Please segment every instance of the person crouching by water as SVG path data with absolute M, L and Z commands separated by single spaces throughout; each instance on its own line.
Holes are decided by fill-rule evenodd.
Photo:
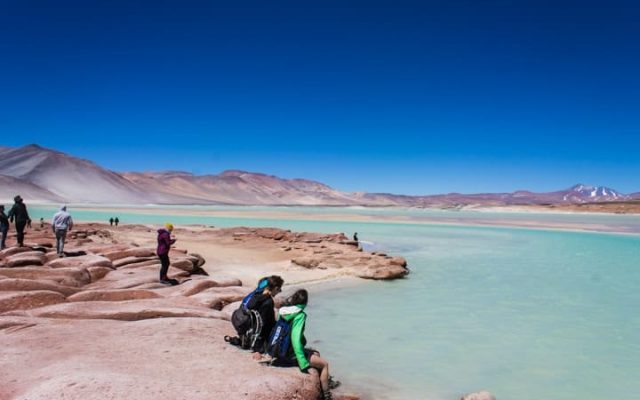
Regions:
M 305 348 L 306 340 L 304 333 L 307 315 L 304 311 L 308 302 L 308 292 L 304 289 L 300 289 L 287 299 L 279 310 L 279 319 L 271 334 L 268 345 L 268 351 L 275 358 L 274 365 L 291 365 L 297 363 L 301 371 L 306 373 L 309 368 L 315 368 L 319 373 L 324 400 L 331 400 L 332 396 L 330 390 L 339 386 L 340 382 L 333 380 L 329 373 L 329 363 L 321 357 L 319 352 L 313 349 Z M 283 320 L 289 326 L 284 329 L 290 336 L 290 344 L 287 349 L 273 348 L 274 344 L 278 341 L 278 328 L 283 325 L 280 320 Z M 286 343 L 286 341 L 282 341 L 279 343 Z
M 5 249 L 6 247 L 6 238 L 8 233 L 9 225 L 9 220 L 7 216 L 4 211 L 5 211 L 5 207 L 4 205 L 0 205 L 0 250 Z
M 26 205 L 20 195 L 14 196 L 14 202 L 15 202 L 8 215 L 9 220 L 13 223 L 15 219 L 15 225 L 17 237 L 18 246 L 23 248 L 24 244 L 24 231 L 25 227 L 31 220 L 28 213 Z
M 274 297 L 281 292 L 284 281 L 280 276 L 274 275 L 260 279 L 256 288 L 244 298 L 240 306 L 232 315 L 231 321 L 239 336 L 234 338 L 225 335 L 225 341 L 259 353 L 264 353 L 266 350 L 266 342 L 276 322 L 275 318 Z
M 56 239 L 56 248 L 58 256 L 62 257 L 64 254 L 64 248 L 67 232 L 73 229 L 73 221 L 71 215 L 67 211 L 66 205 L 63 205 L 57 213 L 53 215 L 52 224 L 52 229 L 55 235 Z
M 169 256 L 171 245 L 175 243 L 176 239 L 170 237 L 174 227 L 171 223 L 167 223 L 164 228 L 158 229 L 157 244 L 157 254 L 161 261 L 160 278 L 160 283 L 164 284 L 177 285 L 179 282 L 175 279 L 169 279 L 167 275 L 170 263 Z

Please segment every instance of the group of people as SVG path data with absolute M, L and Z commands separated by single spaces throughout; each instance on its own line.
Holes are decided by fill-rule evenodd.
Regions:
M 310 368 L 318 369 L 324 400 L 332 400 L 330 390 L 340 385 L 329 376 L 329 364 L 316 350 L 305 347 L 307 342 L 304 333 L 307 316 L 305 310 L 308 300 L 308 292 L 304 289 L 299 289 L 284 301 L 276 318 L 274 297 L 281 292 L 284 281 L 280 276 L 274 275 L 260 279 L 257 287 L 243 299 L 240 307 L 233 313 L 232 322 L 240 337 L 228 337 L 224 340 L 260 354 L 267 354 L 271 356 L 273 365 L 288 366 L 297 366 L 305 373 Z M 31 222 L 27 209 L 21 196 L 17 195 L 14 199 L 14 204 L 7 216 L 4 205 L 0 205 L 0 230 L 1 236 L 0 249 L 6 248 L 6 239 L 10 223 L 15 223 L 18 246 L 24 246 L 24 230 Z M 176 239 L 171 236 L 174 228 L 171 223 L 166 223 L 164 227 L 157 231 L 157 254 L 161 261 L 160 282 L 164 284 L 177 285 L 178 281 L 167 276 L 170 263 L 169 252 Z M 51 226 L 56 238 L 56 251 L 60 257 L 64 256 L 64 246 L 67 232 L 73 229 L 73 220 L 65 204 L 53 216 Z M 110 219 L 110 223 L 118 225 L 118 217 Z
M 319 372 L 321 386 L 324 400 L 332 400 L 331 390 L 338 386 L 339 382 L 333 380 L 329 373 L 329 363 L 321 357 L 317 350 L 305 347 L 307 342 L 304 334 L 307 315 L 305 311 L 308 301 L 308 291 L 300 288 L 284 301 L 278 312 L 279 316 L 275 317 L 274 297 L 281 292 L 284 281 L 280 276 L 274 275 L 260 279 L 257 287 L 244 298 L 240 306 L 232 315 L 232 323 L 239 337 L 225 337 L 225 341 L 260 354 L 267 354 L 272 357 L 272 364 L 280 366 L 298 366 L 302 372 L 306 372 L 312 367 Z
M 119 222 L 120 222 L 118 217 L 116 215 L 115 219 L 114 217 L 111 217 L 109 220 L 110 226 L 113 226 L 115 224 L 116 228 L 118 226 Z
M 31 227 L 31 220 L 25 203 L 21 196 L 18 195 L 14 197 L 14 204 L 8 214 L 5 214 L 5 206 L 0 204 L 0 250 L 5 249 L 10 224 L 15 223 L 17 246 L 24 247 L 25 227 Z M 71 216 L 67 211 L 66 205 L 63 205 L 58 212 L 55 213 L 52 219 L 51 226 L 56 238 L 56 251 L 59 256 L 64 256 L 64 248 L 67 232 L 73 228 L 73 221 Z M 44 220 L 40 217 L 40 227 L 44 228 Z
M 284 301 L 279 310 L 279 316 L 276 320 L 274 297 L 281 292 L 285 281 L 279 276 L 274 275 L 260 279 L 256 288 L 244 298 L 240 306 L 232 315 L 232 323 L 239 337 L 225 336 L 225 341 L 260 354 L 267 354 L 271 356 L 273 365 L 286 366 L 297 366 L 305 373 L 310 368 L 318 369 L 324 400 L 331 400 L 332 396 L 330 390 L 338 386 L 339 382 L 333 380 L 329 373 L 329 364 L 316 350 L 305 347 L 307 342 L 304 333 L 307 316 L 305 310 L 308 300 L 308 292 L 304 289 L 299 289 Z M 177 240 L 172 235 L 175 226 L 167 222 L 164 227 L 157 230 L 157 254 L 161 261 L 160 276 L 160 283 L 174 285 L 180 284 L 177 280 L 169 278 L 167 274 L 170 263 L 169 254 L 171 247 Z
M 28 213 L 26 205 L 20 195 L 14 196 L 14 204 L 8 214 L 5 214 L 5 209 L 4 205 L 0 205 L 0 231 L 1 235 L 0 244 L 0 249 L 6 248 L 6 240 L 8 233 L 10 223 L 15 223 L 17 243 L 19 247 L 24 247 L 24 231 L 26 226 L 31 224 L 31 220 Z

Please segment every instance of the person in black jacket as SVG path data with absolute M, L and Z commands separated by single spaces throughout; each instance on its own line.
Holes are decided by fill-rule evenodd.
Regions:
M 264 352 L 265 343 L 276 322 L 275 318 L 274 297 L 281 292 L 284 281 L 280 276 L 275 275 L 265 278 L 267 281 L 266 287 L 261 292 L 257 293 L 251 297 L 246 306 L 248 310 L 255 310 L 260 314 L 262 321 L 262 327 L 260 335 L 253 346 L 253 350 L 262 353 Z
M 7 216 L 4 211 L 5 209 L 4 205 L 0 205 L 0 250 L 1 250 L 6 248 L 6 239 L 9 227 L 9 221 Z
M 20 195 L 14 196 L 14 202 L 15 202 L 8 215 L 9 220 L 13 223 L 15 219 L 15 227 L 16 229 L 18 246 L 23 248 L 24 244 L 24 230 L 26 225 L 30 224 L 31 220 L 28 213 L 27 208 L 22 199 Z

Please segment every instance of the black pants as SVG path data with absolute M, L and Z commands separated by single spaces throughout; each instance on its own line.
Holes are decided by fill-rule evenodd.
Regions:
M 17 241 L 19 246 L 22 247 L 24 244 L 24 231 L 27 221 L 20 221 L 16 220 L 15 222 L 15 226 L 17 235 Z
M 166 280 L 168 279 L 167 275 L 170 262 L 168 254 L 164 254 L 166 255 L 158 255 L 160 259 L 161 263 L 160 276 L 160 280 Z
M 4 225 L 0 226 L 0 233 L 1 237 L 0 242 L 0 249 L 4 249 L 6 246 L 6 239 L 8 232 L 9 226 L 7 225 Z

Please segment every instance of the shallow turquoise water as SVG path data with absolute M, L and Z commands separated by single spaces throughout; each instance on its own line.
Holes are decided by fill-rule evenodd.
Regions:
M 331 362 L 333 373 L 350 387 L 379 399 L 457 399 L 462 393 L 486 389 L 501 399 L 612 399 L 635 398 L 640 391 L 640 318 L 637 311 L 640 307 L 640 236 L 488 227 L 262 219 L 151 215 L 117 213 L 122 222 L 161 223 L 169 219 L 175 224 L 194 223 L 221 226 L 276 226 L 296 230 L 351 233 L 357 230 L 361 239 L 371 243 L 369 247 L 406 257 L 413 272 L 408 279 L 391 282 L 371 282 L 353 287 L 327 290 L 315 298 L 312 288 L 307 334 L 312 346 L 319 348 Z M 638 232 L 639 218 L 631 216 L 534 215 L 510 214 L 492 217 L 535 220 L 568 218 L 572 222 L 612 223 L 622 230 Z M 332 209 L 332 213 L 376 213 L 421 214 L 423 210 L 360 209 Z M 106 220 L 114 213 L 74 210 L 76 220 Z M 431 212 L 430 218 L 467 218 L 466 214 Z M 55 209 L 35 209 L 30 212 L 36 221 L 41 215 L 48 219 Z M 470 213 L 469 220 L 488 218 L 486 213 Z M 319 209 L 308 208 L 306 212 L 313 218 Z

